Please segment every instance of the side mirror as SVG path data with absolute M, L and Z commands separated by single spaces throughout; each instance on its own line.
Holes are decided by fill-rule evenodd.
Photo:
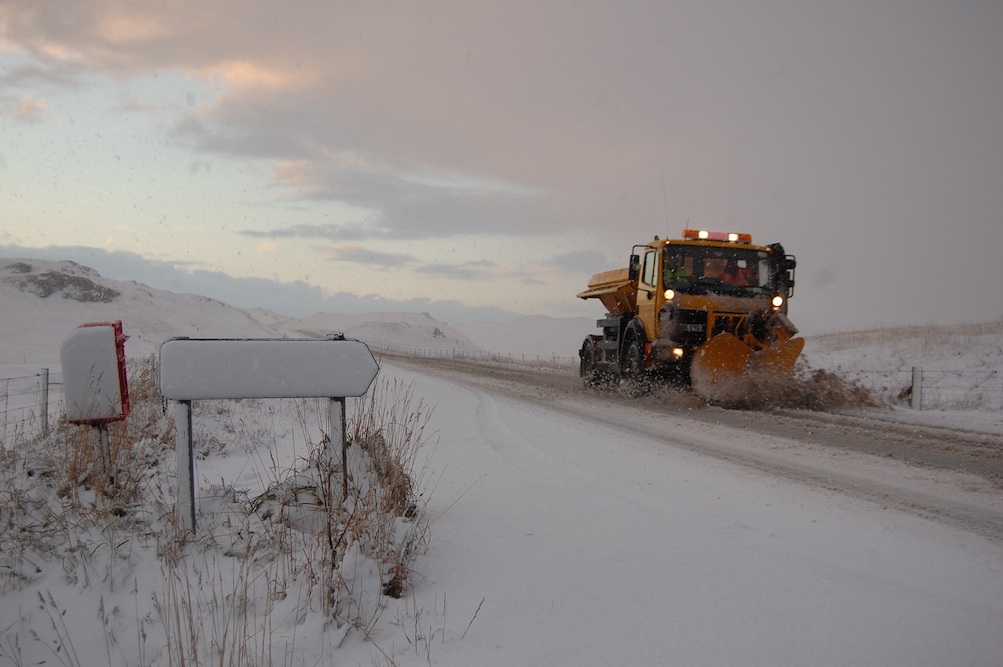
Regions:
M 636 254 L 632 254 L 630 257 L 628 271 L 628 276 L 631 281 L 637 280 L 640 272 L 640 256 Z
M 789 299 L 793 296 L 794 292 L 795 278 L 794 280 L 796 266 L 797 266 L 796 258 L 792 255 L 786 255 L 784 259 L 784 267 L 787 274 L 787 298 Z

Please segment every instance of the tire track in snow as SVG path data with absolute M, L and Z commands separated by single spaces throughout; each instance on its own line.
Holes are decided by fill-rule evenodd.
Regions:
M 698 454 L 709 456 L 762 473 L 867 500 L 884 509 L 894 509 L 967 530 L 1003 543 L 1003 508 L 998 491 L 987 482 L 964 477 L 956 470 L 939 470 L 862 451 L 851 451 L 827 446 L 825 439 L 812 439 L 812 416 L 766 420 L 767 415 L 753 414 L 746 425 L 741 411 L 718 414 L 702 412 L 666 414 L 643 404 L 612 401 L 564 388 L 551 377 L 527 368 L 470 370 L 471 364 L 424 364 L 414 369 L 453 381 L 485 396 L 485 392 L 496 392 L 517 401 L 532 404 L 535 409 L 573 417 L 622 434 L 628 442 L 631 435 Z M 504 452 L 506 428 L 494 408 L 494 418 L 487 411 L 487 433 Z M 749 434 L 757 434 L 769 442 L 769 447 L 747 445 Z M 513 465 L 532 474 L 534 470 L 518 457 L 506 457 Z M 522 440 L 527 452 L 543 453 Z M 901 434 L 902 429 L 889 425 L 887 432 Z M 672 428 L 673 423 L 683 425 L 679 432 Z
M 471 389 L 477 400 L 476 414 L 481 435 L 494 451 L 510 465 L 528 475 L 537 478 L 546 476 L 548 482 L 553 481 L 553 474 L 557 474 L 575 483 L 592 482 L 596 476 L 573 462 L 551 455 L 541 447 L 542 443 L 536 444 L 509 427 L 500 415 L 498 402 L 486 392 L 475 389 Z M 539 439 L 547 436 L 541 431 L 536 434 Z

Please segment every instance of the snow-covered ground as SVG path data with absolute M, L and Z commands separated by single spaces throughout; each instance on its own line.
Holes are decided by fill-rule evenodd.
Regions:
M 448 601 L 449 616 L 426 619 L 434 664 L 620 664 L 893 665 L 994 664 L 1003 653 L 1003 548 L 979 537 L 834 493 L 804 488 L 673 447 L 686 439 L 742 439 L 750 448 L 782 446 L 742 431 L 679 420 L 661 424 L 652 417 L 649 428 L 662 437 L 640 438 L 604 425 L 603 412 L 613 410 L 597 399 L 587 420 L 399 370 L 388 364 L 386 371 L 414 380 L 428 401 L 440 406 L 434 422 L 441 436 L 431 462 L 438 482 L 429 503 L 433 537 L 429 553 L 418 567 L 424 576 L 418 590 L 426 596 L 399 604 L 404 609 L 434 609 L 436 599 Z M 382 640 L 401 649 L 400 638 L 388 633 Z M 465 638 L 459 638 L 482 606 Z
M 1003 647 L 1003 543 L 838 492 L 807 486 L 700 454 L 682 443 L 744 440 L 752 447 L 805 453 L 799 444 L 704 421 L 660 417 L 586 397 L 571 413 L 545 401 L 528 402 L 420 371 L 385 357 L 379 380 L 408 386 L 432 411 L 417 470 L 429 525 L 428 548 L 414 563 L 413 586 L 399 599 L 381 597 L 366 630 L 328 625 L 278 602 L 267 617 L 263 611 L 279 592 L 265 582 L 241 592 L 251 600 L 225 599 L 222 607 L 258 610 L 246 627 L 275 664 L 414 665 L 709 665 L 998 665 Z M 473 328 L 464 334 L 424 316 L 342 318 L 324 315 L 295 322 L 264 312 L 246 313 L 206 299 L 108 281 L 82 269 L 26 260 L 0 260 L 0 375 L 43 365 L 58 369 L 59 343 L 70 329 L 86 322 L 123 319 L 129 356 L 151 356 L 168 337 L 256 337 L 323 334 L 337 329 L 375 345 L 411 343 L 416 348 L 483 349 Z M 72 578 L 65 565 L 80 546 L 70 534 L 58 557 L 39 558 L 28 581 L 6 577 L 0 590 L 0 664 L 169 664 L 154 642 L 168 631 L 148 598 L 167 577 L 149 536 L 121 536 L 121 549 L 91 557 L 88 579 Z M 255 414 L 212 412 L 199 427 L 220 440 L 197 462 L 202 526 L 221 526 L 220 501 L 209 495 L 223 483 L 256 494 L 321 437 L 322 408 L 266 404 Z M 914 349 L 897 352 L 900 335 L 841 335 L 807 350 L 810 365 L 864 378 L 869 367 L 947 364 L 956 355 L 958 365 L 1000 373 L 1000 325 L 992 324 L 983 333 L 937 342 L 946 334 L 932 329 Z M 79 302 L 64 288 L 45 297 L 24 288 L 24 278 L 48 273 L 79 277 L 121 293 L 115 300 Z M 990 428 L 1000 420 L 988 390 L 976 409 L 916 413 L 900 407 L 891 412 L 897 419 L 976 420 Z M 210 595 L 246 566 L 246 554 L 211 551 Z M 645 436 L 625 432 L 614 424 L 625 418 L 644 425 Z M 519 354 L 501 347 L 502 335 L 491 352 Z M 61 280 L 78 291 L 88 283 Z M 369 565 L 358 559 L 360 580 Z

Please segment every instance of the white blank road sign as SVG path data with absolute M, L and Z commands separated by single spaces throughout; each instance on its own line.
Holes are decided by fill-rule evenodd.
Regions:
M 380 368 L 368 347 L 360 341 L 347 339 L 200 339 L 178 338 L 165 341 L 160 348 L 160 389 L 165 398 L 175 400 L 266 398 L 354 397 L 364 396 Z

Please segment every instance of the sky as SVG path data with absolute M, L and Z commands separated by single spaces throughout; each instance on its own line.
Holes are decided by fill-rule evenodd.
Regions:
M 106 275 L 300 317 L 317 312 L 425 311 L 450 323 L 531 315 L 600 316 L 601 304 L 575 299 L 593 273 L 624 266 L 632 246 L 691 227 L 751 233 L 762 244 L 779 242 L 799 260 L 791 318 L 807 333 L 907 324 L 982 322 L 1003 318 L 1003 272 L 998 256 L 1003 244 L 1003 4 L 994 1 L 700 2 L 294 2 L 183 0 L 175 2 L 0 0 L 0 256 L 76 260 Z

